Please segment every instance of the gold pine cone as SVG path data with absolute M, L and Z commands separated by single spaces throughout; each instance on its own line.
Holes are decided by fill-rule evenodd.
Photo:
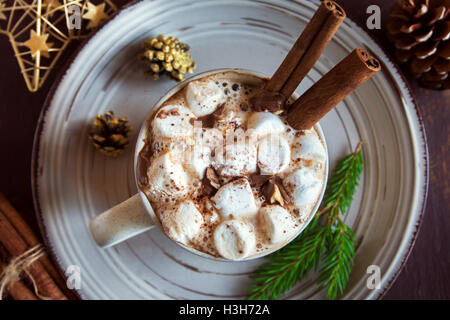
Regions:
M 392 20 L 387 24 L 388 32 L 388 37 L 395 47 L 395 56 L 400 63 L 405 63 L 408 71 L 419 79 L 420 84 L 424 87 L 439 90 L 450 89 L 450 83 L 450 0 L 397 0 L 391 11 Z
M 122 153 L 129 142 L 129 137 L 132 127 L 127 125 L 128 119 L 124 117 L 116 118 L 112 110 L 103 115 L 98 114 L 93 124 L 94 131 L 89 134 L 89 139 L 97 150 L 109 157 L 115 157 Z
M 180 42 L 178 39 L 171 36 L 167 37 L 163 35 L 157 35 L 159 36 L 150 38 L 143 42 L 142 45 L 145 50 L 140 57 L 143 60 L 148 62 L 150 67 L 150 72 L 153 76 L 154 79 L 158 79 L 164 73 L 170 77 L 177 81 L 181 81 L 185 79 L 185 73 L 193 73 L 196 67 L 196 63 L 192 61 L 192 58 L 189 52 L 190 48 L 187 44 Z

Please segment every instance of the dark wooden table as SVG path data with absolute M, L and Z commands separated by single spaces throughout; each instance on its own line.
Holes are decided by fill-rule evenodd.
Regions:
M 384 298 L 389 299 L 450 299 L 450 216 L 449 212 L 450 192 L 448 169 L 449 161 L 449 149 L 450 91 L 444 92 L 431 91 L 419 88 L 412 78 L 408 78 L 421 111 L 427 134 L 430 164 L 430 181 L 426 213 L 414 247 L 404 268 Z M 36 93 L 28 93 L 12 50 L 6 37 L 0 37 L 0 44 L 0 176 L 0 189 L 24 215 L 27 220 L 38 233 L 38 229 L 32 206 L 32 198 L 30 174 L 31 170 L 31 156 L 34 132 L 42 105 L 59 71 L 64 67 L 64 63 L 77 47 L 76 43 L 69 46 L 44 86 Z M 389 10 L 395 0 L 336 0 L 341 4 L 352 19 L 364 26 L 367 18 L 366 10 L 369 5 L 378 4 L 382 10 L 382 30 L 369 31 L 388 52 L 392 52 L 392 46 L 387 42 L 385 25 L 389 19 Z M 113 0 L 120 5 L 130 2 L 125 0 Z

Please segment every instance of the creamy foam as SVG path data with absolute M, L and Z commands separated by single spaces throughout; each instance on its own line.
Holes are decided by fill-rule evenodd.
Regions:
M 140 153 L 138 185 L 147 196 L 167 235 L 175 241 L 216 257 L 237 260 L 262 254 L 282 246 L 292 238 L 308 219 L 322 192 L 327 158 L 324 145 L 315 130 L 297 131 L 288 125 L 284 115 L 252 111 L 250 102 L 251 98 L 260 93 L 266 80 L 234 72 L 214 74 L 191 82 L 170 98 L 150 117 L 145 147 Z

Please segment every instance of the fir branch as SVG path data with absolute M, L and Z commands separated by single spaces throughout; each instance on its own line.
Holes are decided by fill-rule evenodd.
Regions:
M 318 281 L 321 287 L 328 287 L 327 296 L 330 299 L 336 299 L 337 295 L 342 293 L 349 279 L 349 275 L 353 266 L 354 248 L 356 244 L 355 236 L 353 230 L 342 222 L 340 216 L 344 215 L 351 203 L 363 169 L 362 143 L 359 143 L 354 153 L 351 154 L 342 159 L 337 165 L 328 184 L 323 203 L 323 208 L 319 214 L 328 213 L 328 230 L 326 250 L 326 254 L 324 258 Z
M 299 281 L 305 277 L 312 268 L 317 269 L 319 261 L 325 246 L 324 228 L 318 222 L 319 218 L 315 217 L 314 219 L 304 232 L 289 245 L 276 252 L 267 258 L 271 261 L 264 264 L 258 268 L 256 272 L 250 277 L 254 280 L 252 292 L 247 299 L 277 299 Z
M 348 281 L 352 266 L 356 242 L 353 230 L 342 222 L 341 217 L 350 206 L 363 169 L 363 158 L 361 149 L 362 143 L 359 143 L 354 152 L 339 161 L 328 182 L 326 191 L 322 205 L 322 210 L 318 212 L 306 229 L 289 245 L 267 257 L 269 261 L 259 267 L 251 276 L 252 280 L 251 294 L 246 299 L 277 299 L 289 290 L 297 283 L 306 277 L 310 270 L 317 270 L 321 264 L 318 282 L 321 287 L 327 287 L 327 298 L 334 299 L 342 293 Z
M 353 259 L 355 251 L 355 236 L 352 229 L 339 220 L 338 225 L 332 232 L 332 236 L 327 240 L 327 252 L 322 262 L 322 266 L 318 280 L 321 287 L 328 287 L 327 292 L 327 297 L 332 300 L 336 299 L 337 295 L 342 293 L 347 284 L 353 263 Z
M 361 149 L 362 143 L 360 142 L 355 150 L 355 152 L 345 157 L 338 162 L 328 182 L 327 187 L 322 205 L 322 209 L 319 213 L 319 215 L 332 210 L 333 216 L 340 213 L 344 215 L 351 203 L 362 172 L 364 163 Z M 334 211 L 334 210 L 339 209 L 339 211 Z

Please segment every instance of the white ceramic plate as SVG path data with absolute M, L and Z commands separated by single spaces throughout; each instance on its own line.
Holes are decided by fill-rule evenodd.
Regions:
M 100 30 L 84 45 L 51 94 L 43 111 L 35 142 L 33 180 L 35 204 L 47 242 L 63 271 L 70 265 L 81 266 L 82 288 L 78 291 L 84 299 L 144 299 L 173 298 L 177 299 L 242 298 L 247 294 L 248 274 L 262 263 L 261 259 L 248 262 L 218 262 L 202 258 L 184 250 L 172 242 L 157 228 L 112 248 L 102 250 L 96 247 L 88 232 L 88 223 L 95 215 L 135 194 L 136 188 L 133 178 L 133 151 L 131 147 L 118 159 L 109 159 L 94 150 L 86 138 L 95 114 L 113 110 L 118 115 L 129 117 L 135 129 L 131 144 L 135 142 L 137 132 L 153 105 L 174 83 L 170 80 L 153 81 L 144 71 L 146 67 L 136 59 L 142 39 L 162 33 L 178 37 L 191 45 L 193 57 L 198 64 L 197 72 L 226 67 L 240 67 L 262 72 L 270 77 L 317 8 L 317 2 L 217 0 L 197 1 L 188 0 L 166 1 L 141 1 L 122 11 Z M 321 121 L 328 145 L 331 169 L 339 158 L 351 152 L 361 139 L 364 143 L 365 170 L 355 199 L 345 220 L 356 232 L 359 243 L 353 271 L 343 299 L 371 299 L 379 297 L 389 286 L 399 271 L 411 248 L 422 213 L 427 187 L 427 155 L 425 137 L 413 99 L 400 73 L 378 45 L 352 21 L 347 18 L 315 67 L 297 90 L 300 94 L 357 46 L 367 48 L 383 62 L 383 70 L 351 95 Z M 286 297 L 295 299 L 324 298 L 324 293 L 309 279 L 296 286 Z M 366 285 L 368 265 L 378 265 L 381 270 L 381 289 L 369 290 Z

